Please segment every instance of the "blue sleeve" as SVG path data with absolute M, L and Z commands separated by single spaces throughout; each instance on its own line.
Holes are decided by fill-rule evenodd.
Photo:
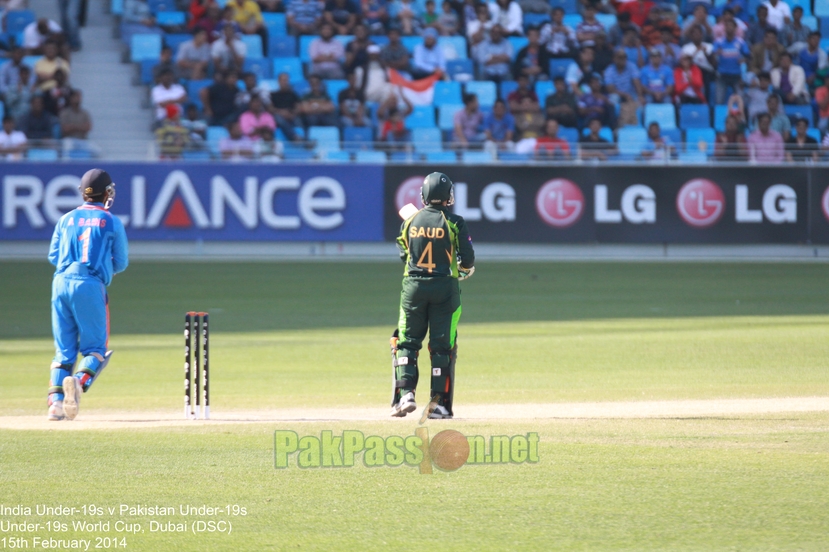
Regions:
M 665 68 L 664 72 L 665 76 L 665 81 L 666 85 L 675 85 L 673 72 L 669 69 Z
M 60 246 L 60 230 L 63 219 L 61 218 L 56 225 L 51 239 L 50 247 L 48 255 L 48 259 L 51 264 L 57 266 L 59 258 Z
M 113 273 L 119 273 L 125 270 L 128 265 L 128 243 L 126 233 L 120 220 L 117 216 L 113 216 L 114 224 L 114 238 L 112 255 L 113 261 Z

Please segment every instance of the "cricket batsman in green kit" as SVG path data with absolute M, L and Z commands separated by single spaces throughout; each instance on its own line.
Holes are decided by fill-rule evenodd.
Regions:
M 418 367 L 418 356 L 428 329 L 431 373 L 431 397 L 429 418 L 438 419 L 453 418 L 452 404 L 455 379 L 454 372 L 457 353 L 457 326 L 461 313 L 459 280 L 468 278 L 474 271 L 474 251 L 464 218 L 450 212 L 448 208 L 454 203 L 453 183 L 445 174 L 436 172 L 425 177 L 421 190 L 421 198 L 425 207 L 407 218 L 403 223 L 397 243 L 405 268 L 402 287 L 397 335 L 396 352 L 393 357 L 394 387 L 391 416 L 402 417 L 416 409 L 415 394 L 419 376 Z

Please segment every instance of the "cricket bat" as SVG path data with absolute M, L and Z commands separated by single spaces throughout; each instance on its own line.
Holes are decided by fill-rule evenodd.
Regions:
M 400 217 L 404 220 L 406 220 L 418 212 L 419 210 L 414 204 L 410 203 L 401 208 L 398 212 Z

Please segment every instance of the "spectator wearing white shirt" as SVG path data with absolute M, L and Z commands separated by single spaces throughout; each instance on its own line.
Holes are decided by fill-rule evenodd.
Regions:
M 185 90 L 181 85 L 174 82 L 174 73 L 170 70 L 166 70 L 161 73 L 160 78 L 160 83 L 154 87 L 151 92 L 152 102 L 156 109 L 156 117 L 157 121 L 162 121 L 167 115 L 166 109 L 167 105 L 174 104 L 183 104 L 187 98 L 187 94 Z
M 15 121 L 12 116 L 8 115 L 3 118 L 2 125 L 3 129 L 0 133 L 0 158 L 7 160 L 21 160 L 27 144 L 27 139 L 24 133 L 15 129 Z
M 504 35 L 509 36 L 523 36 L 523 12 L 518 2 L 511 0 L 496 0 L 496 2 L 490 2 L 488 5 L 491 17 L 494 22 L 502 27 Z
M 342 64 L 345 59 L 345 48 L 342 43 L 334 38 L 334 29 L 331 24 L 325 23 L 320 27 L 320 37 L 312 41 L 309 47 L 309 53 L 312 63 L 311 70 L 311 74 L 316 75 L 324 79 L 343 79 L 345 75 Z
M 545 45 L 549 56 L 553 58 L 570 58 L 575 45 L 577 44 L 575 30 L 563 24 L 564 10 L 560 7 L 556 7 L 551 10 L 551 21 L 543 25 L 540 32 L 540 42 Z
M 438 71 L 446 71 L 446 61 L 442 49 L 437 42 L 438 32 L 433 28 L 427 28 L 423 35 L 424 40 L 423 43 L 416 45 L 413 52 L 413 57 L 411 70 L 413 78 L 424 78 Z
M 792 15 L 790 6 L 781 0 L 768 0 L 762 4 L 767 7 L 768 11 L 767 23 L 772 26 L 778 31 L 781 31 L 785 25 L 791 21 Z
M 176 66 L 184 77 L 193 80 L 205 79 L 211 58 L 211 48 L 208 42 L 207 30 L 201 29 L 197 29 L 194 34 L 192 39 L 181 44 L 178 49 L 175 61 Z
M 211 47 L 211 54 L 216 71 L 225 72 L 231 70 L 241 71 L 243 67 L 244 62 L 247 52 L 246 44 L 237 38 L 234 27 L 230 25 L 225 25 L 222 30 L 222 37 L 215 41 Z
M 27 25 L 24 29 L 22 46 L 32 55 L 39 55 L 43 53 L 42 50 L 43 44 L 50 38 L 59 38 L 62 32 L 62 28 L 54 21 L 44 18 L 38 20 Z

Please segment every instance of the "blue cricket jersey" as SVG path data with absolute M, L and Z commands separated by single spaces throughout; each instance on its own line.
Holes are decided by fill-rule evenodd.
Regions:
M 67 272 L 83 276 L 88 275 L 98 279 L 108 286 L 111 282 L 113 274 L 121 272 L 128 267 L 128 242 L 122 222 L 103 207 L 102 203 L 87 203 L 62 216 L 55 228 L 52 238 L 48 257 L 50 262 L 57 267 L 55 276 Z

